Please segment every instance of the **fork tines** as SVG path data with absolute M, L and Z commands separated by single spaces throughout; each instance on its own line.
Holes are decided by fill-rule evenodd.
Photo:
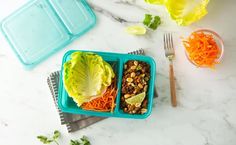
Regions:
M 174 51 L 173 40 L 172 33 L 165 33 L 164 36 L 164 46 L 166 58 L 167 57 L 171 55 L 174 55 L 175 52 Z

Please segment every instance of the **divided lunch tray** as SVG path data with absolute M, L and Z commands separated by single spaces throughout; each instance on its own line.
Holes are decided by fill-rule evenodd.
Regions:
M 109 112 L 102 112 L 90 111 L 84 110 L 78 107 L 71 97 L 69 97 L 64 87 L 63 80 L 63 64 L 71 59 L 71 54 L 77 51 L 78 50 L 71 50 L 66 53 L 63 58 L 61 72 L 59 88 L 58 97 L 58 104 L 60 109 L 64 112 L 75 114 L 80 114 L 92 116 L 111 117 L 132 118 L 138 119 L 142 119 L 147 118 L 150 114 L 152 109 L 152 105 L 153 99 L 156 69 L 156 65 L 154 60 L 151 57 L 140 55 L 120 54 L 116 53 L 101 52 L 89 51 L 83 51 L 86 52 L 92 52 L 97 54 L 101 56 L 106 62 L 110 63 L 113 67 L 113 69 L 117 77 L 118 94 L 116 98 L 116 106 L 113 113 Z M 148 86 L 149 86 L 147 93 L 148 101 L 147 112 L 144 114 L 132 114 L 124 113 L 122 109 L 120 107 L 121 91 L 122 80 L 123 70 L 124 64 L 129 60 L 136 60 L 143 61 L 149 64 L 150 66 L 150 78 Z
M 88 5 L 85 0 L 32 0 L 29 2 L 10 16 L 4 19 L 1 23 L 1 29 L 4 35 L 10 44 L 20 60 L 26 67 L 30 67 L 34 66 L 48 57 L 60 49 L 71 43 L 75 39 L 79 37 L 86 32 L 96 24 L 96 18 L 90 7 Z

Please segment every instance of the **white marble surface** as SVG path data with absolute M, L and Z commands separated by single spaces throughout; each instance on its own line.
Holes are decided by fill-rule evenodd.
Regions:
M 178 27 L 169 17 L 163 7 L 151 6 L 146 4 L 141 0 L 88 0 L 94 6 L 98 21 L 96 27 L 84 36 L 54 55 L 31 71 L 25 71 L 1 34 L 0 37 L 0 145 L 41 145 L 35 137 L 40 134 L 47 134 L 56 129 L 60 130 L 63 135 L 60 141 L 62 145 L 66 145 L 70 138 L 78 138 L 85 134 L 90 138 L 93 145 L 119 145 L 123 144 L 132 145 L 141 145 L 145 144 L 150 145 L 236 145 L 236 70 L 235 66 L 236 60 L 236 38 L 235 31 L 236 21 L 235 17 L 236 9 L 235 10 L 236 1 L 232 0 L 225 2 L 218 0 L 212 0 L 208 6 L 209 14 L 199 22 L 187 27 Z M 66 51 L 73 49 L 82 49 L 120 52 L 124 53 L 138 48 L 144 48 L 149 55 L 155 58 L 157 65 L 157 78 L 156 83 L 159 94 L 159 98 L 155 100 L 153 111 L 151 116 L 145 120 L 132 120 L 112 118 L 103 121 L 92 126 L 72 134 L 68 134 L 65 127 L 60 125 L 58 116 L 46 82 L 46 78 L 51 72 L 59 69 L 61 65 L 61 58 Z M 222 63 L 217 66 L 216 70 L 202 69 L 196 68 L 187 61 L 179 37 L 187 35 L 193 30 L 199 28 L 209 28 L 214 30 L 222 36 L 225 42 L 225 54 Z M 175 69 L 177 81 L 178 107 L 173 109 L 170 105 L 168 70 L 168 62 L 164 57 L 162 37 L 164 31 L 172 31 L 175 35 L 176 56 L 175 65 Z M 143 15 L 148 12 L 162 16 L 163 23 L 158 30 L 147 35 L 138 37 L 126 34 L 123 30 L 126 26 L 142 21 Z M 0 20 L 8 15 L 28 0 L 1 0 L 0 9 Z

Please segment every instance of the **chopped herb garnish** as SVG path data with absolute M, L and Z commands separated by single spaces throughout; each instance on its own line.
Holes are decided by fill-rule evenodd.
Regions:
M 161 18 L 158 16 L 154 16 L 150 14 L 145 14 L 145 17 L 143 21 L 143 24 L 149 28 L 153 30 L 156 30 L 161 23 Z

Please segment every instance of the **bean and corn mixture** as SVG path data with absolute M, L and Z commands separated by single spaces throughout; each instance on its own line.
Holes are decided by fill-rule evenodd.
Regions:
M 127 62 L 124 67 L 124 71 L 122 80 L 122 84 L 121 103 L 121 108 L 125 113 L 134 114 L 143 114 L 147 112 L 147 107 L 148 103 L 147 96 L 145 96 L 145 98 L 142 103 L 138 103 L 134 105 L 128 104 L 125 100 L 131 97 L 144 92 L 148 93 L 147 92 L 148 88 L 148 84 L 150 77 L 150 67 L 148 63 L 141 61 L 131 60 Z

